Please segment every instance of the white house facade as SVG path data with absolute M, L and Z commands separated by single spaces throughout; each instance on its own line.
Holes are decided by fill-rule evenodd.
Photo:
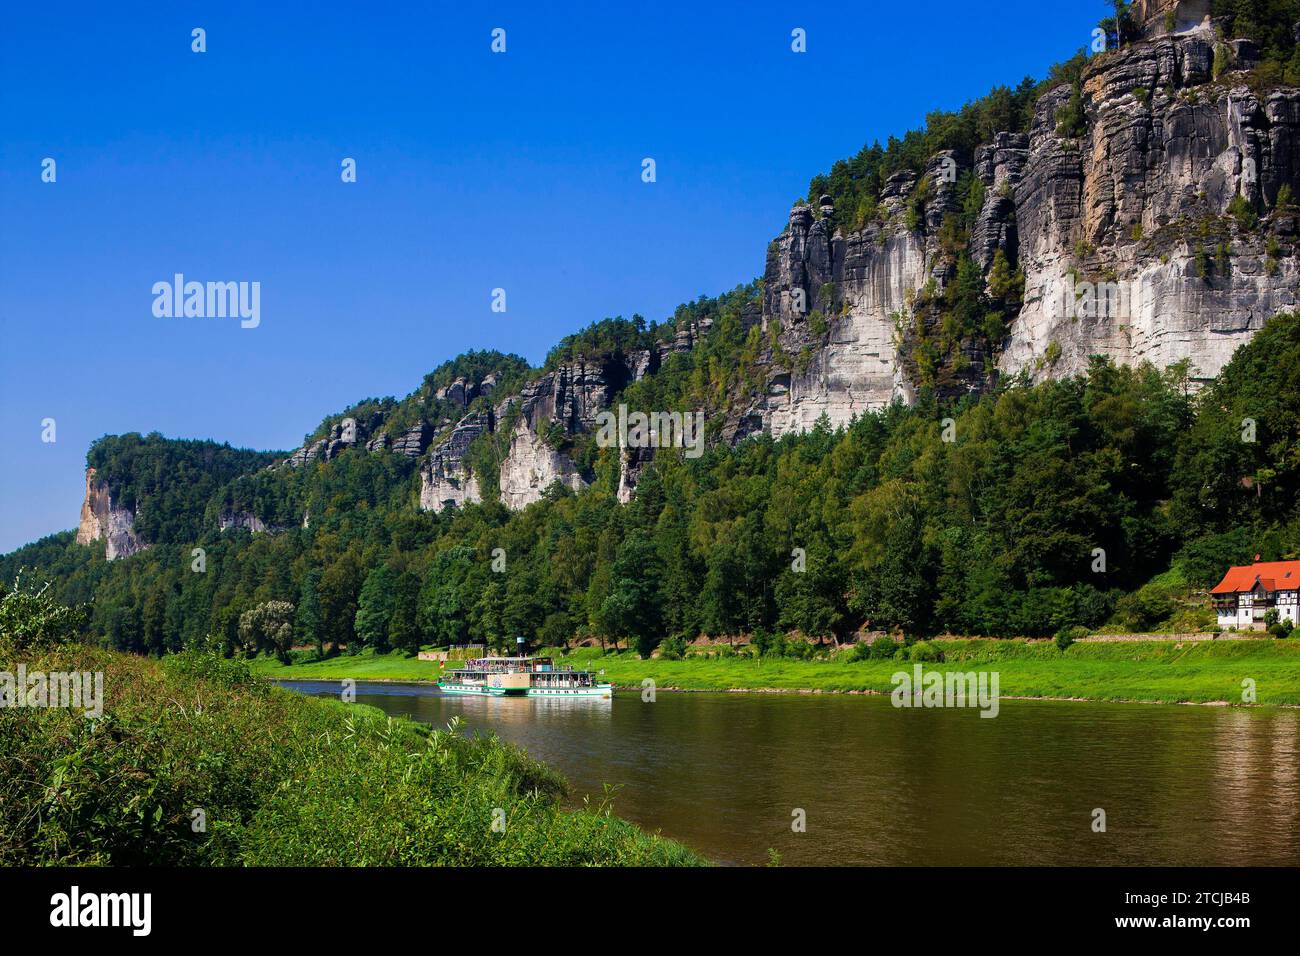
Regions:
M 1252 630 L 1265 628 L 1269 612 L 1275 610 L 1279 620 L 1286 620 L 1294 627 L 1300 624 L 1300 561 L 1267 562 L 1229 569 L 1222 581 L 1211 592 L 1218 625 L 1222 629 Z

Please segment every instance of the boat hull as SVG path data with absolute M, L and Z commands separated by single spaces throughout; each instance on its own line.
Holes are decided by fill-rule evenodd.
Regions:
M 527 692 L 523 689 L 511 689 L 478 685 L 446 684 L 439 682 L 438 687 L 443 693 L 460 695 L 497 697 L 512 696 L 525 696 Z
M 589 687 L 569 688 L 534 688 L 520 689 L 446 683 L 439 682 L 438 686 L 441 692 L 448 694 L 497 697 L 513 696 L 540 697 L 549 699 L 566 698 L 603 698 L 607 699 L 612 697 L 612 685 L 604 684 Z
M 607 684 L 588 687 L 572 688 L 529 688 L 527 697 L 563 698 L 612 698 L 612 686 Z

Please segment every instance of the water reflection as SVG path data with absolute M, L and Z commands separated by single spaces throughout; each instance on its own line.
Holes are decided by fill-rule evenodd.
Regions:
M 656 704 L 643 703 L 636 692 L 618 693 L 613 700 L 442 696 L 430 685 L 357 684 L 357 701 L 441 727 L 458 714 L 471 731 L 492 730 L 562 772 L 574 785 L 575 801 L 587 793 L 598 799 L 606 783 L 618 786 L 615 811 L 649 829 L 657 829 L 724 863 L 764 863 L 771 847 L 789 864 L 1211 864 L 1294 864 L 1300 856 L 1300 743 L 1295 712 L 1219 708 L 1004 701 L 998 719 L 980 719 L 976 710 L 895 710 L 884 697 L 659 693 Z M 305 692 L 339 694 L 337 682 L 301 682 L 288 685 Z M 807 833 L 790 832 L 794 809 L 806 811 Z M 1106 810 L 1106 833 L 1092 832 L 1093 810 Z

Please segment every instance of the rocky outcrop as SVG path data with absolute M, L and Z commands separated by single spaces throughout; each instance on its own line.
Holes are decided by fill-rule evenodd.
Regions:
M 375 412 L 363 418 L 350 416 L 342 419 L 330 427 L 327 437 L 314 441 L 299 448 L 285 460 L 285 464 L 295 467 L 331 460 L 347 449 L 359 446 L 366 447 L 369 439 L 383 421 L 383 413 Z
M 627 356 L 612 356 L 602 361 L 576 360 L 564 363 L 528 382 L 519 394 L 508 397 L 488 413 L 473 414 L 462 419 L 443 441 L 433 446 L 421 469 L 421 508 L 435 512 L 482 500 L 485 483 L 466 460 L 470 446 L 483 435 L 497 435 L 498 429 L 506 428 L 497 445 L 504 449 L 495 483 L 503 503 L 516 510 L 541 499 L 548 488 L 557 482 L 575 492 L 587 486 L 588 479 L 565 451 L 573 438 L 593 432 L 598 414 L 611 406 L 614 397 L 630 383 L 657 370 L 663 354 L 671 353 L 672 342 L 662 350 L 638 352 Z M 477 394 L 487 394 L 496 383 L 485 379 Z M 460 395 L 453 383 L 447 396 Z
M 546 490 L 557 482 L 575 492 L 587 487 L 587 483 L 569 458 L 547 444 L 546 438 L 532 428 L 524 417 L 520 417 L 511 435 L 509 451 L 501 467 L 499 480 L 501 500 L 507 507 L 518 510 L 541 499 Z
M 824 413 L 833 425 L 846 424 L 855 416 L 910 397 L 911 390 L 901 371 L 896 340 L 898 320 L 925 282 L 927 264 L 923 238 L 915 232 L 876 224 L 846 237 L 829 229 L 833 208 L 825 198 L 816 215 L 811 207 L 802 204 L 792 209 L 788 229 L 770 245 L 765 273 L 761 325 L 768 342 L 767 373 L 758 399 L 734 411 L 723 432 L 733 441 L 763 430 L 775 436 L 810 429 Z M 891 178 L 882 203 L 895 216 L 918 183 L 913 173 Z
M 420 504 L 423 510 L 439 512 L 449 507 L 458 507 L 482 501 L 482 493 L 479 478 L 473 472 L 467 458 L 470 447 L 480 436 L 493 433 L 495 415 L 490 410 L 485 413 L 468 415 L 458 423 L 448 437 L 431 449 L 429 456 L 420 469 L 421 479 Z
M 269 526 L 250 511 L 226 509 L 220 513 L 218 520 L 218 529 L 223 532 L 234 529 L 243 529 L 255 533 L 263 533 L 280 529 Z
M 419 458 L 428 448 L 434 435 L 434 429 L 427 422 L 419 421 L 414 425 L 402 431 L 393 438 L 386 428 L 365 444 L 367 450 L 372 453 L 387 451 L 410 458 Z
M 1193 380 L 1211 378 L 1272 315 L 1297 306 L 1295 213 L 1275 209 L 1283 185 L 1300 195 L 1300 90 L 1254 93 L 1232 69 L 1252 67 L 1256 53 L 1252 42 L 1217 40 L 1206 2 L 1152 0 L 1134 9 L 1149 39 L 1094 58 L 1085 71 L 1082 89 L 1087 131 L 1080 139 L 1061 135 L 1057 116 L 1073 96 L 1069 85 L 1050 91 L 1039 100 L 1029 134 L 999 133 L 971 157 L 985 197 L 966 241 L 969 258 L 988 275 L 1000 251 L 1011 269 L 1023 269 L 1026 293 L 1000 341 L 965 339 L 935 386 L 946 396 L 982 390 L 1002 375 L 1026 374 L 1035 379 L 1079 374 L 1097 354 L 1123 364 L 1190 365 Z M 936 301 L 955 274 L 953 255 L 941 243 L 945 219 L 956 210 L 961 157 L 939 153 L 923 173 L 897 172 L 882 188 L 879 216 L 857 232 L 834 231 L 831 199 L 794 207 L 787 229 L 769 246 L 761 321 L 767 342 L 762 377 L 726 414 L 724 440 L 810 429 L 823 414 L 834 427 L 897 400 L 911 401 L 920 380 L 910 354 L 919 329 L 929 331 L 943 319 Z M 1075 308 L 1085 289 L 1098 289 L 1124 305 L 1099 311 Z M 635 462 L 623 468 L 634 479 Z
M 498 412 L 499 417 L 504 417 L 504 409 L 518 401 L 522 418 L 531 431 L 538 432 L 557 424 L 570 434 L 589 431 L 595 427 L 596 415 L 610 406 L 613 397 L 636 378 L 636 366 L 643 365 L 648 368 L 648 360 L 641 354 L 625 362 L 612 359 L 604 362 L 576 361 L 562 365 L 527 384 L 517 399 L 508 399 Z
M 1108 53 L 1085 74 L 1089 135 L 1078 141 L 1057 136 L 1054 111 L 1069 93 L 1063 89 L 1040 104 L 1023 177 L 1015 189 L 1020 261 L 1026 277 L 1026 304 L 1013 324 L 999 364 L 1004 373 L 1026 372 L 1035 379 L 1079 373 L 1099 353 L 1125 365 L 1148 361 L 1161 368 L 1187 360 L 1194 378 L 1211 379 L 1271 315 L 1297 306 L 1297 276 L 1293 228 L 1283 217 L 1271 218 L 1282 185 L 1300 181 L 1300 90 L 1286 89 L 1259 96 L 1243 85 L 1211 82 L 1215 54 L 1213 35 L 1198 31 Z M 1066 288 L 1106 289 L 1106 308 L 1072 309 Z M 1234 202 L 1266 218 L 1261 228 L 1233 217 Z
M 107 481 L 96 479 L 96 469 L 88 468 L 86 472 L 86 489 L 82 507 L 76 542 L 85 545 L 100 540 L 105 540 L 105 555 L 108 560 L 130 556 L 148 547 L 135 531 L 134 524 L 136 515 L 132 510 L 114 506 Z
M 999 133 L 991 144 L 978 148 L 975 158 L 975 172 L 985 189 L 985 199 L 979 215 L 971 231 L 970 252 L 973 259 L 987 274 L 999 250 L 1015 262 L 1019 248 L 1019 235 L 1015 192 L 1022 180 L 1029 156 L 1029 137 L 1021 134 Z

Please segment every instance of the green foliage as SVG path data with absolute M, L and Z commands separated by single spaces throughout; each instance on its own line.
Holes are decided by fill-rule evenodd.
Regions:
M 1278 315 L 1263 328 L 1248 345 L 1238 350 L 1217 379 L 1198 396 L 1196 420 L 1178 448 L 1172 517 L 1187 530 L 1188 540 L 1209 533 L 1227 533 L 1237 528 L 1291 528 L 1296 516 L 1296 503 L 1300 490 L 1300 388 L 1300 314 Z M 1294 530 L 1283 532 L 1282 550 L 1288 551 L 1300 544 Z
M 1088 635 L 1088 628 L 1076 625 L 1063 628 L 1058 631 L 1055 637 L 1055 645 L 1063 652 L 1079 640 Z
M 1057 128 L 1057 135 L 1066 138 L 1075 139 L 1083 137 L 1087 131 L 1086 110 L 1081 80 L 1077 78 L 1073 81 L 1071 97 L 1065 106 L 1059 109 L 1056 116 Z
M 643 317 L 637 315 L 630 320 L 620 317 L 606 319 L 591 325 L 577 333 L 565 337 L 549 352 L 543 366 L 544 370 L 550 371 L 562 364 L 580 361 L 617 361 L 630 354 L 650 348 L 658 343 L 662 335 L 657 322 L 647 325 Z M 672 333 L 671 325 L 661 329 L 664 334 Z
M 287 662 L 293 634 L 294 606 L 286 601 L 266 601 L 240 615 L 238 629 L 239 637 L 244 650 L 250 657 L 265 649 L 273 651 L 282 662 Z
M 1132 3 L 1127 0 L 1110 0 L 1106 5 L 1112 9 L 1112 15 L 1100 21 L 1099 27 L 1107 33 L 1107 50 L 1112 50 L 1139 38 L 1141 25 L 1136 22 L 1132 15 Z
M 1228 212 L 1235 220 L 1239 228 L 1243 231 L 1254 231 L 1259 223 L 1259 217 L 1252 203 L 1245 197 L 1239 194 L 1234 197 L 1229 206 Z
M 1300 84 L 1300 48 L 1297 44 L 1294 25 L 1300 21 L 1300 0 L 1214 0 L 1214 14 L 1217 20 L 1223 23 L 1227 36 L 1234 38 L 1251 38 L 1259 44 L 1261 53 L 1261 65 L 1256 69 L 1257 79 L 1264 86 Z M 1219 74 L 1219 55 L 1216 49 L 1216 79 Z
M 1175 606 L 1168 594 L 1158 587 L 1149 585 L 1132 594 L 1126 595 L 1119 600 L 1116 612 L 1116 618 L 1122 626 L 1135 633 L 1141 633 L 1153 631 L 1174 614 Z
M 641 865 L 698 864 L 704 861 L 682 847 L 642 832 L 612 815 L 609 799 L 573 812 L 561 807 L 567 785 L 555 773 L 493 737 L 462 735 L 456 726 L 434 733 L 417 724 L 391 720 L 371 708 L 300 696 L 253 679 L 246 664 L 188 650 L 159 662 L 87 648 L 64 648 L 25 662 L 33 669 L 105 671 L 105 716 L 90 721 L 80 711 L 51 708 L 0 708 L 0 865 L 191 866 Z M 0 670 L 15 664 L 0 651 Z M 195 807 L 204 811 L 203 827 L 196 826 Z M 498 809 L 505 829 L 492 829 Z
M 664 640 L 659 646 L 658 650 L 661 658 L 668 660 L 681 660 L 686 656 L 687 650 L 686 642 L 681 637 L 671 637 Z
M 282 457 L 284 453 L 249 451 L 207 441 L 171 440 L 153 432 L 146 436 L 132 433 L 115 436 L 105 436 L 93 442 L 87 454 L 87 466 L 96 470 L 96 479 L 107 483 L 114 507 L 135 512 L 134 528 L 149 543 L 196 540 L 202 532 L 207 503 L 221 487 L 239 475 L 256 471 Z
M 8 652 L 43 649 L 76 640 L 87 622 L 88 612 L 84 607 L 73 608 L 62 605 L 54 600 L 49 584 L 36 588 L 24 585 L 19 576 L 11 589 L 0 583 L 0 650 Z
M 891 660 L 896 658 L 903 645 L 888 635 L 882 635 L 872 642 L 866 656 L 872 660 Z

